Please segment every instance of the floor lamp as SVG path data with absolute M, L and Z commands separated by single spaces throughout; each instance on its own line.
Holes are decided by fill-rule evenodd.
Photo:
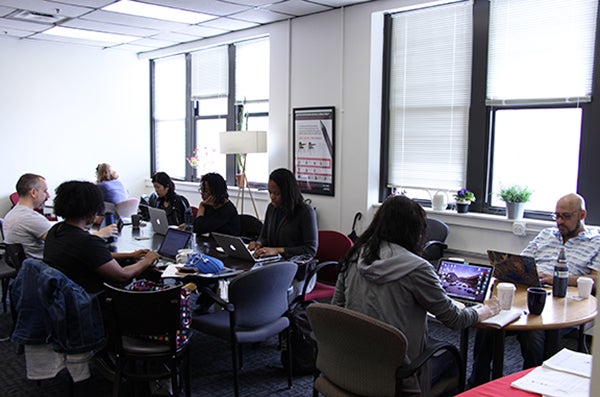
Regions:
M 266 142 L 266 131 L 227 131 L 220 133 L 220 152 L 223 154 L 233 154 L 241 156 L 240 172 L 240 177 L 238 181 L 238 193 L 236 201 L 236 207 L 237 207 L 241 196 L 241 210 L 240 214 L 244 214 L 244 193 L 247 188 L 257 218 L 260 219 L 252 193 L 248 185 L 246 175 L 246 161 L 248 153 L 262 153 L 267 151 Z

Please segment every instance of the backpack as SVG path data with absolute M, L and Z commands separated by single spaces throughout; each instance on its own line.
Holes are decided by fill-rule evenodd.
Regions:
M 313 374 L 316 369 L 317 343 L 311 336 L 312 330 L 306 314 L 306 307 L 314 302 L 311 301 L 294 301 L 290 306 L 288 317 L 290 321 L 290 332 L 292 356 L 292 373 L 295 375 L 302 375 Z M 281 349 L 281 363 L 286 371 L 288 367 L 287 333 L 283 331 L 280 335 Z

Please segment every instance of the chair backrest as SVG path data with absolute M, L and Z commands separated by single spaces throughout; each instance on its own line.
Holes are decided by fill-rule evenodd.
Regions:
M 327 304 L 315 303 L 308 306 L 307 313 L 314 334 L 317 341 L 318 350 L 316 366 L 330 382 L 347 391 L 362 396 L 391 396 L 396 395 L 396 370 L 406 361 L 407 339 L 401 331 L 394 327 L 369 316 L 340 307 Z
M 192 215 L 194 219 L 197 217 L 198 211 L 198 207 L 194 206 L 191 206 Z
M 121 218 L 130 218 L 132 214 L 137 214 L 140 201 L 140 199 L 136 197 L 132 197 L 115 204 L 116 211 Z
M 5 248 L 6 256 L 5 261 L 8 265 L 12 267 L 18 271 L 21 267 L 25 259 L 27 258 L 22 245 L 23 244 L 15 243 L 13 244 L 5 244 Z
M 158 291 L 131 291 L 117 288 L 105 283 L 106 303 L 110 305 L 112 314 L 111 321 L 116 335 L 124 336 L 157 335 L 168 335 L 170 345 L 176 349 L 176 332 L 180 329 L 181 291 L 181 283 L 176 284 L 169 288 Z
M 19 196 L 18 197 L 18 192 L 13 192 L 9 197 L 13 208 L 18 202 Z
M 260 234 L 263 224 L 260 220 L 255 217 L 251 215 L 245 214 L 239 214 L 240 224 L 240 233 L 242 237 L 250 241 L 255 241 Z
M 229 302 L 235 305 L 236 324 L 239 328 L 260 326 L 274 321 L 284 315 L 288 309 L 288 290 L 297 271 L 297 264 L 290 262 L 280 262 L 272 264 L 268 264 L 253 270 L 240 274 L 231 281 L 228 290 Z
M 318 249 L 315 257 L 319 262 L 334 261 L 339 262 L 353 245 L 352 240 L 346 235 L 340 232 L 332 230 L 319 230 L 318 235 Z M 321 270 L 318 275 L 318 280 L 330 284 L 335 285 L 338 273 L 338 269 L 332 265 Z
M 437 241 L 444 242 L 449 234 L 449 228 L 447 224 L 437 219 L 433 218 L 427 218 L 427 241 L 435 240 Z

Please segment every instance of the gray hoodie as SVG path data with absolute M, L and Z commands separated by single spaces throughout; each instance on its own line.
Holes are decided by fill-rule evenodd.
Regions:
M 476 323 L 478 318 L 476 310 L 472 308 L 460 309 L 454 305 L 443 289 L 433 266 L 424 259 L 395 244 L 384 242 L 380 246 L 379 259 L 369 265 L 364 262 L 361 254 L 358 261 L 349 264 L 346 270 L 339 275 L 332 303 L 363 313 L 397 327 L 404 333 L 408 341 L 408 357 L 412 361 L 425 349 L 427 338 L 427 311 L 448 327 L 454 329 L 463 329 Z

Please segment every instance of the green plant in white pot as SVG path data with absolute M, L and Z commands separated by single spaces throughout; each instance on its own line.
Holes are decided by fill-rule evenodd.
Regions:
M 502 187 L 498 196 L 506 203 L 507 219 L 521 219 L 523 216 L 525 203 L 531 199 L 532 192 L 527 186 L 512 185 L 507 187 Z

